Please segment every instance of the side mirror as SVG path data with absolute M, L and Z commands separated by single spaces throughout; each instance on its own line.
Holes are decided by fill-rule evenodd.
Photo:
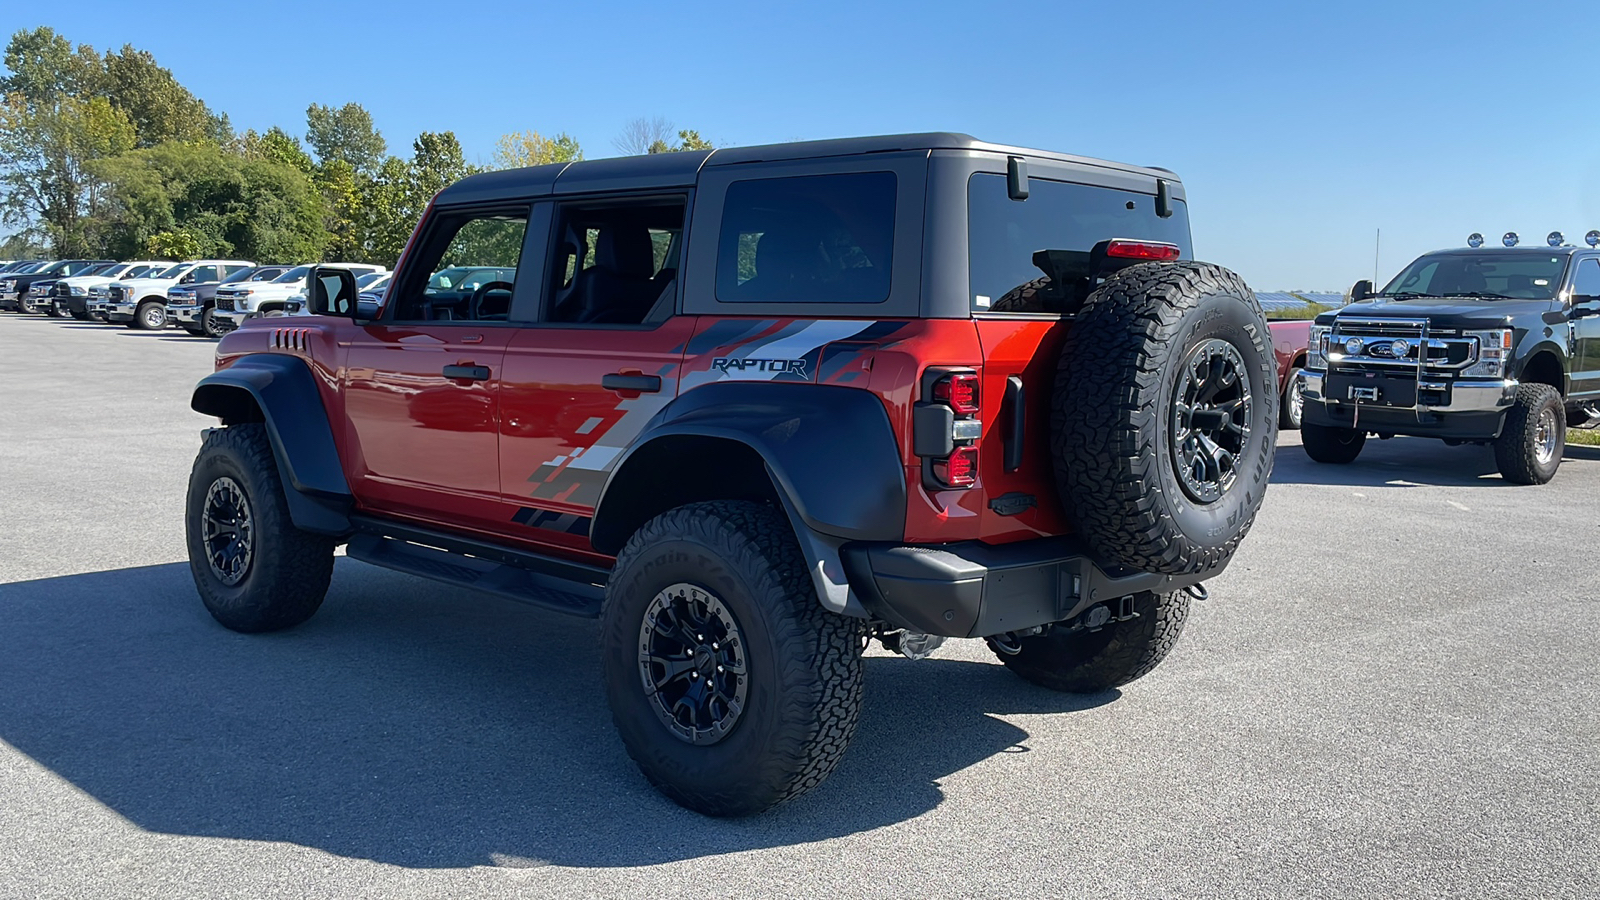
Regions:
M 1360 280 L 1351 288 L 1351 302 L 1361 302 L 1373 296 L 1373 283 L 1369 280 Z
M 353 274 L 343 269 L 314 267 L 307 278 L 306 296 L 311 314 L 344 317 L 359 321 L 357 301 L 358 291 Z

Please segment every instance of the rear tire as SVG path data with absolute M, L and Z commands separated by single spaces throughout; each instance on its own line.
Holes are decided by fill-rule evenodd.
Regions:
M 1087 299 L 1065 335 L 1052 401 L 1052 456 L 1066 517 L 1104 563 L 1178 576 L 1213 572 L 1225 565 L 1251 526 L 1270 479 L 1276 441 L 1279 392 L 1268 327 L 1256 297 L 1239 276 L 1215 265 L 1185 261 L 1134 265 L 1115 274 Z
M 1552 479 L 1560 465 L 1565 444 L 1567 416 L 1560 394 L 1555 388 L 1544 384 L 1528 383 L 1518 386 L 1513 406 L 1508 410 L 1501 436 L 1493 444 L 1498 469 L 1504 479 L 1513 483 L 1526 485 L 1545 484 Z
M 249 633 L 277 631 L 295 626 L 310 618 L 321 606 L 332 576 L 334 539 L 300 530 L 293 524 L 269 439 L 264 424 L 252 423 L 210 430 L 192 468 L 187 500 L 186 532 L 191 573 L 204 605 L 217 621 L 231 630 Z
M 602 676 L 615 725 L 629 754 L 652 785 L 680 805 L 713 817 L 755 814 L 804 793 L 824 781 L 842 758 L 857 725 L 862 694 L 863 623 L 822 609 L 787 519 L 770 507 L 748 502 L 721 501 L 692 504 L 663 513 L 641 527 L 620 553 L 608 586 L 601 622 Z
M 1302 423 L 1302 445 L 1309 458 L 1320 463 L 1331 464 L 1347 464 L 1355 460 L 1361 452 L 1367 437 L 1366 432 L 1355 429 L 1309 423 Z
M 1145 592 L 1134 595 L 1133 609 L 1139 617 L 1102 627 L 1096 631 L 1079 630 L 1070 632 L 1059 624 L 1043 635 L 1018 639 L 1019 652 L 1013 655 L 993 650 L 1007 668 L 1027 681 L 1053 690 L 1072 693 L 1095 693 L 1122 686 L 1145 675 L 1158 666 L 1176 644 L 1188 615 L 1190 598 L 1183 592 L 1160 594 Z

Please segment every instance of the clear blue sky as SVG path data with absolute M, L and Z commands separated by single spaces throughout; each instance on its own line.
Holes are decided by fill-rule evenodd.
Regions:
M 1375 229 L 1383 229 L 1380 274 L 1385 280 L 1420 251 L 1461 244 L 1471 230 L 1495 238 L 1508 229 L 1538 242 L 1553 228 L 1575 240 L 1600 222 L 1600 116 L 1591 87 L 1600 81 L 1600 27 L 1593 4 L 1574 2 L 1347 2 L 1343 3 L 1065 2 L 958 3 L 809 0 L 804 4 L 621 2 L 397 2 L 135 3 L 83 0 L 0 15 L 5 33 L 41 24 L 102 49 L 127 43 L 149 50 L 188 87 L 240 129 L 280 125 L 302 135 L 307 104 L 361 102 L 401 156 L 419 130 L 455 130 L 471 160 L 488 161 L 496 136 L 521 129 L 572 133 L 591 157 L 614 155 L 611 141 L 629 118 L 659 115 L 721 144 L 928 130 L 966 131 L 978 138 L 1172 168 L 1187 184 L 1197 256 L 1235 268 L 1257 289 L 1339 289 L 1373 273 Z

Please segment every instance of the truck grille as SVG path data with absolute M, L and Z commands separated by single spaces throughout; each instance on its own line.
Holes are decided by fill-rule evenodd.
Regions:
M 1338 317 L 1329 338 L 1330 362 L 1342 368 L 1392 371 L 1397 368 L 1416 370 L 1420 359 L 1426 359 L 1426 368 L 1440 370 L 1460 369 L 1477 359 L 1477 338 L 1458 336 L 1455 331 L 1430 332 L 1426 321 L 1413 319 L 1353 319 Z
M 217 296 L 215 300 L 215 309 L 222 311 L 235 311 L 234 298 L 230 297 Z
M 71 290 L 69 286 L 59 282 L 54 288 L 53 295 L 58 298 L 70 298 L 71 294 Z

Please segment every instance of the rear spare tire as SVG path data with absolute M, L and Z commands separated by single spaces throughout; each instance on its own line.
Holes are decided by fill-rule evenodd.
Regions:
M 1066 332 L 1052 400 L 1052 451 L 1058 486 L 1068 518 L 1103 563 L 1172 575 L 1211 574 L 1225 565 L 1252 524 L 1269 482 L 1276 442 L 1278 389 L 1267 323 L 1255 295 L 1237 274 L 1216 265 L 1184 261 L 1135 265 L 1113 275 L 1089 297 Z

